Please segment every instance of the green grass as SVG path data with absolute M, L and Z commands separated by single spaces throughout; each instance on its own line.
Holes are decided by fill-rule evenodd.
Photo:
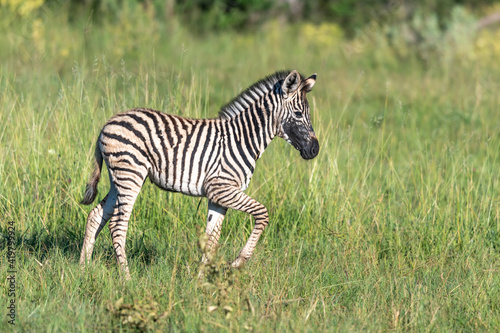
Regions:
M 435 59 L 424 69 L 412 60 L 398 63 L 390 54 L 372 56 L 368 48 L 363 54 L 345 58 L 338 46 L 322 47 L 302 37 L 300 27 L 270 25 L 252 34 L 225 33 L 196 39 L 177 24 L 149 21 L 147 12 L 126 16 L 130 20 L 93 25 L 85 18 L 66 25 L 64 15 L 54 15 L 43 21 L 43 37 L 33 33 L 33 19 L 14 22 L 3 16 L 2 25 L 0 63 L 0 239 L 0 307 L 7 313 L 7 223 L 12 220 L 16 226 L 17 312 L 15 331 L 94 331 L 99 330 L 240 331 L 493 331 L 500 327 L 500 205 L 500 129 L 497 63 Z M 270 221 L 250 263 L 242 271 L 212 273 L 204 284 L 196 280 L 201 254 L 196 245 L 206 217 L 206 200 L 164 192 L 146 182 L 134 209 L 127 237 L 127 251 L 133 281 L 121 282 L 108 231 L 104 230 L 97 241 L 93 264 L 83 270 L 77 265 L 89 207 L 78 204 L 91 171 L 94 143 L 104 122 L 116 112 L 141 105 L 191 117 L 216 117 L 219 107 L 255 81 L 282 68 L 297 69 L 307 76 L 317 71 L 318 80 L 309 98 L 313 123 L 322 148 L 317 158 L 306 162 L 285 142 L 276 138 L 261 159 L 247 192 L 269 208 Z M 232 260 L 244 244 L 254 224 L 250 216 L 231 210 L 225 219 L 220 244 L 219 259 Z M 100 199 L 106 194 L 108 182 L 107 175 L 99 185 Z M 12 329 L 2 312 L 0 331 Z

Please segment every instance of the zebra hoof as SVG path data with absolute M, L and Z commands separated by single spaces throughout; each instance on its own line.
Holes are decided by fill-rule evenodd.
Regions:
M 238 269 L 242 268 L 245 264 L 247 260 L 248 259 L 246 259 L 242 257 L 238 257 L 234 261 L 227 263 L 229 264 L 231 268 Z

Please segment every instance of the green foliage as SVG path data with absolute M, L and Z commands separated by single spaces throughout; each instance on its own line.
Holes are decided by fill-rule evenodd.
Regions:
M 274 1 L 268 0 L 137 0 L 31 0 L 27 1 L 13 0 L 1 0 L 0 5 L 21 16 L 29 15 L 35 12 L 42 6 L 50 8 L 58 8 L 68 4 L 70 9 L 68 15 L 69 19 L 75 19 L 81 15 L 91 15 L 95 22 L 104 22 L 110 20 L 119 20 L 121 11 L 125 8 L 131 8 L 135 11 L 139 7 L 155 13 L 156 17 L 161 20 L 171 20 L 175 16 L 197 34 L 230 29 L 243 30 L 251 30 L 270 20 L 277 18 L 289 22 L 306 21 L 316 24 L 320 24 L 324 22 L 333 22 L 339 25 L 351 37 L 355 36 L 358 31 L 373 21 L 380 25 L 409 22 L 413 21 L 415 15 L 419 15 L 435 17 L 438 29 L 445 30 L 451 15 L 450 8 L 461 6 L 477 10 L 494 4 L 496 0 L 448 0 L 440 1 L 430 0 L 420 1 L 388 0 L 367 0 L 363 1 L 349 0 L 293 0 Z
M 157 302 L 150 298 L 148 299 L 140 299 L 131 304 L 124 303 L 124 298 L 122 297 L 115 302 L 108 305 L 108 310 L 119 322 L 124 327 L 128 327 L 142 332 L 149 331 L 154 327 L 155 323 L 159 323 L 168 315 L 168 311 L 159 314 L 159 306 Z
M 462 9 L 455 9 L 437 54 L 429 52 L 424 66 L 412 49 L 399 57 L 390 46 L 384 29 L 378 27 L 363 38 L 345 39 L 337 24 L 288 24 L 273 20 L 250 32 L 237 33 L 228 31 L 196 37 L 174 19 L 168 22 L 156 19 L 153 7 L 123 7 L 119 20 L 96 23 L 85 14 L 70 21 L 68 12 L 50 9 L 37 16 L 13 19 L 11 13 L 2 13 L 0 43 L 0 147 L 0 276 L 7 277 L 7 240 L 9 221 L 16 225 L 16 327 L 9 326 L 6 315 L 0 321 L 0 330 L 37 331 L 288 331 L 495 331 L 500 325 L 500 206 L 500 144 L 498 35 L 494 29 L 466 37 L 459 32 L 475 18 Z M 82 269 L 77 265 L 88 211 L 92 208 L 78 204 L 91 171 L 94 143 L 103 124 L 116 112 L 140 105 L 190 117 L 216 117 L 219 107 L 256 80 L 282 68 L 294 68 L 306 75 L 318 73 L 317 83 L 309 96 L 314 127 L 321 144 L 319 156 L 306 162 L 285 141 L 276 139 L 259 161 L 247 192 L 269 208 L 270 221 L 252 259 L 242 271 L 227 271 L 225 262 L 234 258 L 249 236 L 254 221 L 247 215 L 231 210 L 224 221 L 218 254 L 210 264 L 204 280 L 198 280 L 201 254 L 196 245 L 206 218 L 206 200 L 163 192 L 146 182 L 134 208 L 127 237 L 127 251 L 133 281 L 121 280 L 108 230 L 104 230 L 97 241 L 93 263 Z M 2 279 L 0 305 L 8 304 L 7 283 Z M 109 183 L 105 175 L 99 186 L 99 201 L 105 194 Z
M 185 22 L 191 22 L 190 27 L 199 33 L 216 30 L 235 29 L 241 29 L 250 27 L 262 22 L 269 16 L 264 13 L 272 9 L 277 6 L 271 0 L 239 0 L 233 1 L 211 0 L 190 0 L 188 1 L 178 1 L 176 4 L 176 11 Z
M 25 17 L 31 14 L 40 8 L 45 2 L 45 0 L 26 0 L 22 1 L 18 0 L 0 0 L 0 8 L 4 9 L 8 11 L 13 14 L 16 14 L 22 17 Z

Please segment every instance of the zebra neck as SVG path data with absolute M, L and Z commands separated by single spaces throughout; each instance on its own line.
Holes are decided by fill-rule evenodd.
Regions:
M 250 157 L 256 161 L 261 155 L 276 135 L 274 120 L 274 110 L 269 110 L 266 103 L 261 103 L 257 102 L 246 109 L 235 117 L 227 120 L 229 126 L 234 134 L 235 140 L 238 143 L 248 151 L 248 157 Z

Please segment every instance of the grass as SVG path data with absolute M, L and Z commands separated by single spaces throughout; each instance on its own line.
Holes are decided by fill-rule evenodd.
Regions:
M 11 22 L 3 15 L 2 49 L 0 71 L 0 216 L 0 276 L 7 276 L 7 222 L 16 223 L 16 327 L 12 327 L 2 315 L 0 330 L 37 331 L 127 331 L 140 330 L 199 331 L 493 331 L 500 326 L 500 248 L 499 205 L 500 131 L 497 63 L 434 59 L 425 70 L 413 61 L 395 62 L 390 53 L 373 57 L 368 47 L 363 54 L 345 58 L 338 46 L 322 47 L 303 37 L 299 26 L 283 27 L 271 24 L 252 34 L 224 33 L 197 38 L 190 35 L 179 24 L 148 21 L 149 13 L 129 14 L 128 19 L 94 26 L 86 17 L 67 25 L 64 15 L 45 14 L 38 26 L 35 18 Z M 282 68 L 294 68 L 306 75 L 318 72 L 318 81 L 309 97 L 313 123 L 322 148 L 316 159 L 306 162 L 285 142 L 276 138 L 260 160 L 247 193 L 266 205 L 271 221 L 246 269 L 237 272 L 223 271 L 223 260 L 232 260 L 246 241 L 254 221 L 242 212 L 230 211 L 224 222 L 218 259 L 204 284 L 196 280 L 201 253 L 196 245 L 205 222 L 206 200 L 163 192 L 147 182 L 133 210 L 126 244 L 133 281 L 121 281 L 108 231 L 104 230 L 97 241 L 93 264 L 82 270 L 77 264 L 87 216 L 91 208 L 78 204 L 90 173 L 94 142 L 103 123 L 115 112 L 141 105 L 191 117 L 215 117 L 219 107 L 255 81 Z M 6 312 L 8 282 L 2 279 L 0 304 Z M 106 193 L 108 181 L 106 176 L 100 184 L 100 199 Z

